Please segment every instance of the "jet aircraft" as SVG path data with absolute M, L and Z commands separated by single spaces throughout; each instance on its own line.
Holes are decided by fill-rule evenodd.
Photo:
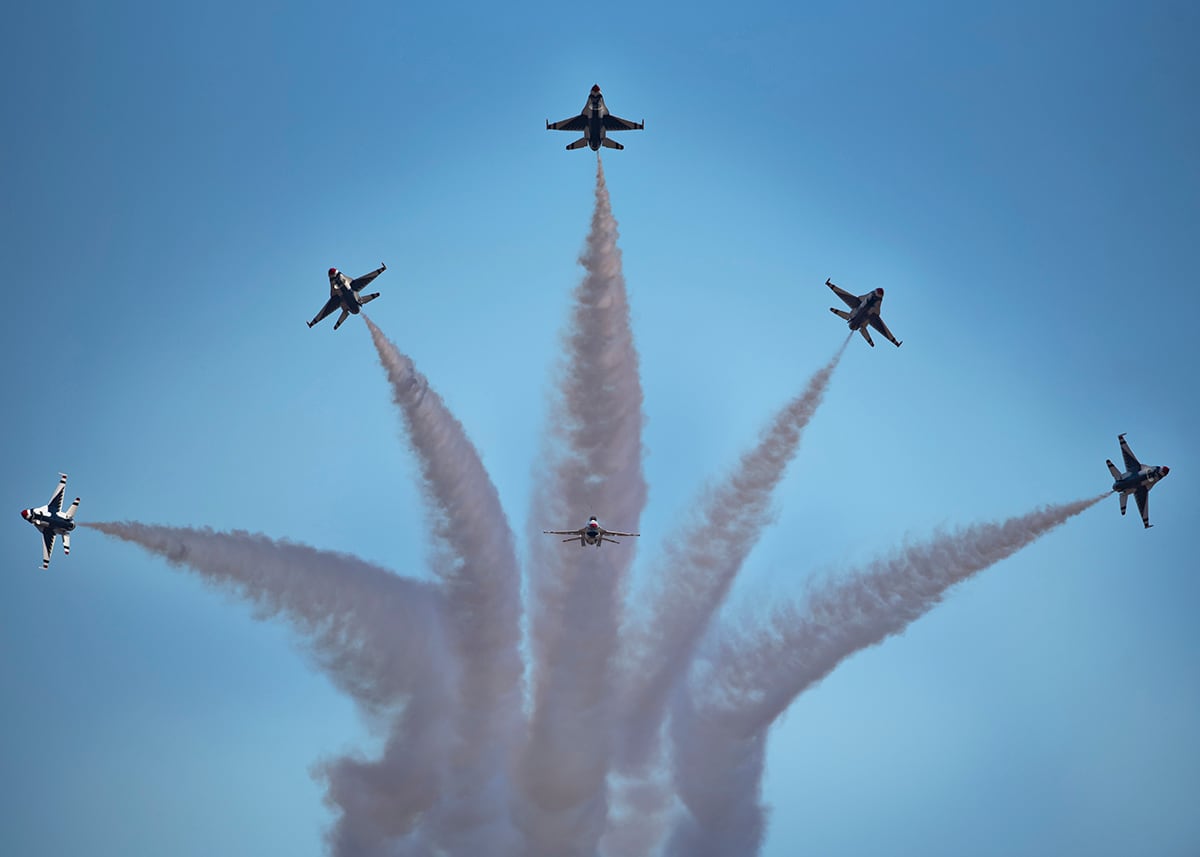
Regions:
M 567 531 L 542 531 L 546 534 L 565 535 L 570 537 L 561 540 L 565 543 L 578 540 L 581 546 L 588 545 L 601 546 L 602 542 L 621 543 L 610 536 L 636 537 L 641 534 L 613 531 L 607 530 L 599 525 L 598 520 L 595 516 L 591 516 L 586 526 L 577 530 Z
M 1151 528 L 1148 518 L 1148 494 L 1150 489 L 1170 472 L 1167 465 L 1155 466 L 1142 465 L 1132 452 L 1125 439 L 1125 433 L 1118 436 L 1126 470 L 1122 474 L 1110 459 L 1105 461 L 1114 479 L 1112 490 L 1119 493 L 1121 515 L 1125 514 L 1129 493 L 1134 495 L 1145 528 Z
M 616 116 L 610 113 L 605 104 L 598 84 L 592 87 L 585 105 L 580 114 L 558 122 L 546 121 L 546 130 L 582 131 L 584 136 L 566 146 L 567 151 L 588 146 L 596 152 L 602 147 L 622 150 L 623 145 L 607 137 L 607 132 L 644 129 L 644 122 L 633 122 Z
M 903 343 L 895 338 L 879 316 L 884 290 L 879 288 L 860 296 L 856 296 L 840 288 L 827 279 L 826 284 L 839 298 L 851 308 L 850 312 L 830 307 L 831 312 L 848 321 L 850 329 L 859 331 L 870 346 L 875 347 L 866 325 L 873 327 L 897 347 Z
M 382 262 L 379 268 L 358 278 L 352 279 L 335 268 L 330 268 L 328 272 L 330 283 L 330 297 L 318 314 L 306 324 L 310 328 L 338 309 L 341 308 L 341 314 L 332 329 L 337 330 L 350 314 L 359 314 L 362 306 L 380 296 L 379 291 L 363 297 L 359 292 L 387 268 Z
M 61 511 L 68 475 L 60 472 L 60 480 L 51 498 L 45 506 L 21 510 L 21 516 L 41 531 L 44 543 L 42 568 L 47 570 L 57 535 L 63 537 L 63 554 L 70 555 L 70 532 L 75 529 L 74 517 L 81 499 L 77 496 L 65 512 Z

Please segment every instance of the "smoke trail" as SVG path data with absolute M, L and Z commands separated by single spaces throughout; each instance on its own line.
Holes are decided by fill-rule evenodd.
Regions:
M 770 498 L 798 449 L 802 433 L 818 407 L 849 341 L 848 336 L 833 357 L 811 377 L 805 389 L 778 413 L 755 447 L 744 454 L 733 472 L 716 488 L 708 490 L 694 518 L 681 528 L 689 537 L 668 543 L 653 579 L 658 582 L 637 628 L 624 634 L 621 732 L 619 740 L 620 766 L 626 770 L 642 769 L 653 756 L 666 705 L 675 685 L 685 677 L 698 642 L 726 597 L 736 575 L 770 519 Z
M 110 522 L 81 524 L 135 544 L 197 572 L 205 582 L 237 594 L 257 607 L 256 618 L 264 619 L 282 614 L 309 643 L 316 662 L 336 684 L 377 719 L 394 711 L 389 745 L 408 748 L 401 758 L 387 755 L 378 763 L 335 761 L 321 766 L 329 781 L 327 800 L 345 812 L 336 829 L 360 847 L 334 850 L 338 854 L 368 854 L 367 841 L 382 847 L 392 838 L 404 836 L 433 805 L 445 782 L 450 746 L 442 718 L 456 703 L 453 693 L 456 664 L 449 655 L 441 621 L 441 596 L 433 585 L 402 578 L 357 558 L 241 531 L 219 533 L 211 530 Z M 357 831 L 346 829 L 362 816 L 363 795 L 346 787 L 344 773 L 355 768 L 372 768 L 375 778 L 393 785 L 386 799 L 387 824 L 378 829 L 368 825 Z
M 971 525 L 907 548 L 841 580 L 831 581 L 811 591 L 803 607 L 787 606 L 775 609 L 768 627 L 728 637 L 717 646 L 710 669 L 696 685 L 704 688 L 703 702 L 693 704 L 689 695 L 680 693 L 673 708 L 671 726 L 677 792 L 689 811 L 673 833 L 666 852 L 673 857 L 756 852 L 765 822 L 759 801 L 764 741 L 769 727 L 797 696 L 832 671 L 845 658 L 902 630 L 941 601 L 947 589 L 1002 560 L 1099 502 L 1107 495 L 1040 509 L 1002 522 Z
M 538 533 L 532 544 L 530 641 L 535 671 L 533 710 L 521 770 L 522 796 L 517 810 L 533 856 L 593 855 L 607 817 L 606 776 L 609 762 L 611 687 L 610 663 L 615 647 L 625 579 L 634 554 L 632 540 L 598 549 L 567 545 Z M 612 529 L 636 528 L 647 497 L 641 465 L 642 393 L 614 220 L 601 164 L 598 160 L 594 214 L 581 261 L 586 274 L 574 293 L 575 304 L 566 341 L 568 359 L 560 380 L 561 403 L 554 410 L 544 458 L 548 463 L 537 475 L 536 484 L 543 486 L 534 500 L 531 524 L 534 529 L 578 527 L 586 515 L 597 514 Z
M 451 793 L 435 814 L 441 843 L 452 855 L 517 854 L 523 849 L 509 816 L 509 753 L 520 733 L 523 666 L 520 655 L 520 574 L 513 538 L 497 492 L 464 429 L 415 366 L 364 316 L 418 460 L 438 551 L 434 558 L 434 571 L 444 583 L 446 619 L 461 671 L 460 704 L 454 714 L 458 730 Z

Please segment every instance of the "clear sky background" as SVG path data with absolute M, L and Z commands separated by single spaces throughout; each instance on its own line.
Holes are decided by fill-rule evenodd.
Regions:
M 764 855 L 1196 854 L 1200 847 L 1200 571 L 1191 530 L 1199 517 L 1200 6 L 1186 2 L 650 5 L 200 3 L 23 4 L 5 9 L 0 244 L 9 273 L 5 333 L 0 338 L 0 850 L 7 855 L 319 855 L 332 817 L 309 770 L 318 760 L 374 742 L 349 703 L 277 623 L 131 545 L 78 531 L 71 554 L 40 573 L 38 536 L 16 514 L 46 501 L 60 469 L 81 518 L 251 529 L 422 575 L 427 548 L 412 459 L 362 321 L 303 325 L 326 300 L 330 265 L 358 275 L 385 262 L 372 318 L 421 368 L 468 427 L 524 540 L 544 527 L 578 526 L 592 512 L 622 527 L 619 510 L 579 509 L 579 521 L 530 521 L 531 472 L 593 200 L 595 156 L 542 123 L 577 113 L 594 82 L 612 110 L 647 127 L 603 156 L 621 243 L 646 394 L 649 500 L 637 563 L 643 574 L 700 491 L 832 354 L 847 332 L 830 313 L 826 277 L 857 293 L 886 288 L 884 318 L 905 346 L 855 338 L 777 496 L 777 519 L 751 556 L 726 616 L 796 596 L 809 576 L 846 569 L 938 528 L 1022 514 L 1039 504 L 1086 498 L 1109 487 L 1104 458 L 1119 459 L 1118 431 L 1144 461 L 1173 468 L 1151 495 L 1152 530 L 1111 499 L 953 592 L 902 636 L 856 656 L 796 702 L 768 745 L 767 801 L 774 807 Z

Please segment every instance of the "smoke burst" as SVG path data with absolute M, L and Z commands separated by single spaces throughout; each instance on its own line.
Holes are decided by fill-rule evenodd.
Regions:
M 454 682 L 460 666 L 450 652 L 443 623 L 443 593 L 434 585 L 404 578 L 354 557 L 242 531 L 223 533 L 202 529 L 155 526 L 130 522 L 81 524 L 140 546 L 175 565 L 193 569 L 207 584 L 237 594 L 257 607 L 256 618 L 284 617 L 307 642 L 316 664 L 376 722 L 389 722 L 389 739 L 384 757 L 375 763 L 354 759 L 331 760 L 322 766 L 328 781 L 327 799 L 344 813 L 329 838 L 337 854 L 364 854 L 410 835 L 420 819 L 433 810 L 447 780 L 453 735 L 444 728 L 445 713 L 459 706 Z
M 636 528 L 648 494 L 642 470 L 642 392 L 614 219 L 602 166 L 598 159 L 593 219 L 580 262 L 586 273 L 574 293 L 574 307 L 565 341 L 567 360 L 561 372 L 543 459 L 549 464 L 536 474 L 539 486 L 531 517 L 534 527 L 530 572 L 532 595 L 530 631 L 534 673 L 533 709 L 523 759 L 518 811 L 532 854 L 547 857 L 593 854 L 606 825 L 612 688 L 611 661 L 615 651 L 626 578 L 634 556 L 633 544 L 597 548 L 566 545 L 535 532 L 542 527 L 567 529 L 579 526 L 587 515 L 596 514 L 612 529 Z
M 666 703 L 678 679 L 685 675 L 696 647 L 728 593 L 739 570 L 770 520 L 770 499 L 799 447 L 803 430 L 817 410 L 849 342 L 849 336 L 831 359 L 812 376 L 805 388 L 779 411 L 754 448 L 746 452 L 724 482 L 706 491 L 693 518 L 681 527 L 688 538 L 668 542 L 651 578 L 656 583 L 638 623 L 624 636 L 627 642 L 623 653 L 621 765 L 626 769 L 643 769 L 654 757 L 654 748 Z
M 453 715 L 457 725 L 453 780 L 447 785 L 454 798 L 444 801 L 441 845 L 454 855 L 517 854 L 524 848 L 508 817 L 510 753 L 521 731 L 523 664 L 520 655 L 520 573 L 512 532 L 495 487 L 462 426 L 412 363 L 364 316 L 420 466 L 436 551 L 431 563 L 445 594 L 444 608 L 452 647 L 460 668 L 459 706 Z
M 380 758 L 342 757 L 321 764 L 329 803 L 341 812 L 327 838 L 338 857 L 481 853 L 631 857 L 656 850 L 669 816 L 677 819 L 664 851 L 673 857 L 756 853 L 766 831 L 761 785 L 768 728 L 790 703 L 848 656 L 897 632 L 938 603 L 949 587 L 1020 549 L 1101 499 L 1051 507 L 1005 522 L 961 528 L 812 589 L 804 604 L 777 608 L 762 625 L 718 634 L 710 626 L 769 515 L 769 502 L 839 362 L 839 352 L 782 411 L 726 481 L 709 492 L 691 529 L 698 541 L 667 550 L 656 595 L 633 623 L 623 618 L 626 582 L 636 542 L 600 549 L 561 544 L 536 532 L 544 527 L 569 529 L 593 513 L 614 529 L 637 528 L 647 493 L 641 465 L 642 395 L 617 235 L 602 167 L 598 161 L 595 208 L 565 343 L 565 354 L 531 515 L 527 646 L 521 647 L 520 569 L 500 499 L 466 433 L 425 379 L 368 318 L 367 324 L 419 465 L 433 540 L 434 584 L 408 580 L 356 559 L 258 535 L 119 523 L 90 525 L 195 570 L 202 579 L 251 601 L 261 618 L 283 616 L 305 640 L 316 662 L 387 734 Z M 529 652 L 533 685 L 524 710 L 521 657 Z M 696 652 L 706 632 L 714 643 L 703 661 Z M 670 741 L 655 740 L 666 725 Z
M 677 790 L 688 811 L 675 829 L 667 854 L 754 853 L 762 838 L 763 822 L 759 786 L 763 764 L 762 745 L 769 727 L 798 695 L 828 674 L 844 659 L 899 632 L 939 603 L 948 589 L 1009 556 L 1107 497 L 1107 493 L 1092 498 L 1043 508 L 1002 522 L 970 525 L 905 548 L 852 574 L 812 588 L 804 604 L 776 607 L 766 626 L 722 637 L 703 676 L 703 693 L 681 694 L 671 724 Z M 722 841 L 723 852 L 705 850 L 715 841 Z

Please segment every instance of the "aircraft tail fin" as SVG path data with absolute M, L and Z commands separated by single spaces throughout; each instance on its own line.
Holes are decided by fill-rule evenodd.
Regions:
M 1122 475 L 1121 471 L 1117 468 L 1111 460 L 1106 460 L 1106 463 L 1111 474 L 1115 480 L 1120 479 Z
M 375 299 L 381 295 L 377 292 L 371 294 L 364 297 L 360 297 L 359 301 L 360 305 L 364 305 Z
M 571 150 L 586 147 L 588 144 L 586 136 L 581 138 L 567 145 L 565 150 Z
M 343 309 L 338 319 L 335 323 L 333 328 L 335 331 L 339 328 L 349 315 L 349 310 Z
M 76 497 L 69 507 L 63 515 L 66 519 L 70 520 L 74 518 L 80 502 L 80 498 Z M 64 534 L 64 540 L 67 538 Z
M 874 344 L 870 335 L 865 325 L 859 328 L 859 332 L 871 347 L 874 347 Z
M 601 141 L 601 145 L 604 147 L 619 150 L 623 150 L 624 146 L 616 141 L 606 136 Z
M 63 552 L 65 556 L 69 555 L 70 551 L 70 533 L 63 533 Z
M 831 307 L 830 310 L 831 312 L 845 320 L 849 320 L 850 316 L 849 312 L 845 311 L 835 308 Z

